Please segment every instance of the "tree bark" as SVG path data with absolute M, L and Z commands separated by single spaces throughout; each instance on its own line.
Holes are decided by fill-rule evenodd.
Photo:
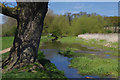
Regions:
M 15 35 L 15 39 L 14 40 L 12 49 L 10 50 L 10 54 L 8 58 L 4 61 L 2 66 L 4 67 L 4 66 L 8 65 L 8 66 L 7 70 L 11 70 L 15 68 L 22 68 L 20 67 L 25 66 L 35 62 L 36 60 L 37 62 L 37 54 L 39 46 L 41 35 L 43 27 L 43 24 L 44 18 L 47 12 L 48 6 L 48 2 L 18 2 L 17 5 L 20 10 L 18 12 L 17 26 L 17 30 Z

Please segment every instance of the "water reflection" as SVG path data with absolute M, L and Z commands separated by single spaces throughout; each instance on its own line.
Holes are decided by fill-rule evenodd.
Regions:
M 68 78 L 79 78 L 92 77 L 97 78 L 97 76 L 88 76 L 90 75 L 86 76 L 80 76 L 82 75 L 78 74 L 78 71 L 76 69 L 68 67 L 68 65 L 71 63 L 69 61 L 73 58 L 69 58 L 59 54 L 59 49 L 63 48 L 61 49 L 63 49 L 67 47 L 74 47 L 79 48 L 83 50 L 85 49 L 86 51 L 86 48 L 81 46 L 82 45 L 76 45 L 76 44 L 71 46 L 71 44 L 62 44 L 59 42 L 54 42 L 56 43 L 50 42 L 45 42 L 47 43 L 42 43 L 44 44 L 40 47 L 41 51 L 43 51 L 45 55 L 45 58 L 50 60 L 51 62 L 55 64 L 55 65 L 59 70 L 64 71 L 65 76 Z M 89 50 L 88 48 L 87 50 Z

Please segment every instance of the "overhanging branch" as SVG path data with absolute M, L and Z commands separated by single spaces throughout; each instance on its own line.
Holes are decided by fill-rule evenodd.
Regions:
M 18 9 L 14 8 L 7 7 L 1 3 L 0 4 L 0 9 L 1 7 L 2 11 L 0 11 L 0 13 L 13 18 L 17 19 L 18 18 L 17 14 L 18 16 L 17 11 L 17 10 Z

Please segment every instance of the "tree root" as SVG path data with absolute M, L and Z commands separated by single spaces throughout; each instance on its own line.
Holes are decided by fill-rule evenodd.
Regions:
M 18 63 L 18 58 L 17 57 L 13 59 L 15 60 L 10 59 L 10 57 L 8 57 L 3 63 L 2 68 L 2 72 L 5 73 L 9 71 L 12 71 L 14 69 L 18 69 L 18 70 L 23 67 L 28 66 L 24 63 L 19 63 L 18 65 L 17 61 Z M 34 65 L 30 68 L 26 70 L 29 72 L 38 72 L 34 69 L 40 69 L 45 70 L 42 64 L 39 64 L 41 63 L 37 60 L 35 63 L 31 63 L 27 65 Z M 8 68 L 3 68 L 6 66 Z M 36 62 L 37 64 L 38 65 L 35 64 Z M 23 71 L 25 71 L 24 69 Z M 20 70 L 20 72 L 21 72 L 21 71 Z

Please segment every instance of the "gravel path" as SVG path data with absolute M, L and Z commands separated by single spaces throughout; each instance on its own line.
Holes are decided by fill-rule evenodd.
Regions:
M 0 55 L 10 51 L 11 47 L 6 49 L 5 49 L 1 51 L 0 50 Z
M 91 39 L 104 40 L 108 41 L 109 42 L 118 42 L 118 34 L 116 33 L 112 34 L 114 33 L 110 34 L 84 34 L 78 35 L 78 37 L 83 38 L 87 40 Z

